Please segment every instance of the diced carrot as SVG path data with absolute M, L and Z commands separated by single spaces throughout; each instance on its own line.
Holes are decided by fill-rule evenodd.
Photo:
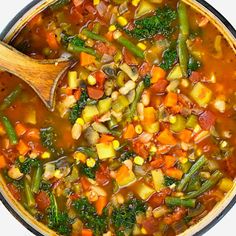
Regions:
M 91 184 L 87 179 L 86 177 L 81 177 L 80 180 L 80 182 L 82 186 L 82 188 L 86 191 L 90 189 Z
M 101 215 L 103 212 L 104 207 L 106 206 L 108 201 L 107 202 L 107 197 L 103 196 L 99 196 L 97 201 L 96 201 L 95 205 L 97 212 L 98 215 Z
M 104 85 L 105 79 L 106 78 L 104 72 L 103 72 L 99 70 L 100 71 L 96 71 L 94 74 L 96 79 L 96 81 L 98 88 L 103 89 Z
M 173 178 L 179 180 L 181 179 L 183 175 L 183 171 L 179 169 L 172 167 L 174 168 L 170 168 L 165 171 L 166 175 L 168 175 L 168 176 Z
M 30 128 L 32 129 L 27 130 L 26 135 L 25 135 L 27 139 L 37 141 L 41 140 L 40 139 L 40 133 L 39 129 L 35 128 Z
M 89 86 L 87 87 L 88 95 L 91 99 L 99 100 L 98 99 L 102 98 L 104 94 L 104 90 L 102 89 L 97 88 L 95 87 Z
M 27 130 L 27 129 L 23 124 L 19 123 L 17 123 L 15 127 L 15 130 L 18 136 L 21 136 L 25 134 Z
M 6 167 L 7 165 L 5 158 L 3 155 L 0 155 L 0 169 L 2 169 Z
M 144 116 L 143 123 L 146 125 L 152 124 L 156 121 L 157 111 L 152 107 L 145 107 L 144 110 Z
M 50 32 L 46 34 L 46 40 L 48 44 L 51 49 L 55 50 L 59 49 L 59 44 L 56 38 L 56 36 L 54 32 Z
M 166 145 L 176 145 L 177 143 L 176 139 L 174 137 L 171 132 L 167 129 L 163 130 L 158 136 L 157 139 L 161 144 Z
M 88 229 L 82 229 L 81 235 L 84 236 L 93 236 L 93 234 L 92 230 Z
M 131 53 L 125 48 L 123 50 L 123 58 L 124 62 L 128 64 L 129 65 L 138 65 L 138 62 L 134 55 Z
M 113 32 L 109 31 L 105 34 L 105 36 L 108 41 L 112 41 L 113 39 Z
M 68 86 L 65 90 L 66 95 L 70 96 L 71 95 L 73 94 L 73 90 L 69 87 Z
M 28 23 L 27 28 L 28 26 L 31 30 L 35 25 L 40 25 L 42 22 L 42 14 L 37 14 L 36 16 L 31 19 Z
M 152 84 L 155 83 L 160 79 L 165 79 L 166 75 L 166 71 L 164 70 L 160 67 L 155 66 L 152 68 L 151 75 L 152 75 L 151 82 Z
M 126 139 L 131 139 L 135 136 L 136 132 L 135 134 L 135 129 L 133 124 L 128 124 L 124 130 L 123 133 L 123 138 Z
M 0 136 L 7 134 L 6 133 L 6 132 L 2 124 L 0 124 Z
M 173 165 L 175 165 L 177 160 L 176 157 L 169 155 L 165 155 L 164 158 L 165 164 L 165 168 L 168 168 L 166 169 L 173 167 L 175 166 Z
M 118 183 L 122 182 L 123 179 L 127 176 L 129 176 L 129 170 L 127 166 L 126 165 L 122 165 L 118 170 L 116 173 L 116 180 Z
M 76 100 L 79 100 L 81 95 L 81 91 L 82 90 L 78 89 L 76 91 L 75 90 L 73 94 Z
M 167 107 L 172 107 L 176 105 L 178 100 L 178 95 L 176 93 L 170 92 L 166 95 L 164 102 L 164 105 Z
M 189 129 L 185 129 L 181 131 L 178 136 L 180 140 L 186 143 L 189 143 L 190 139 L 191 141 L 192 131 L 188 130 Z
M 30 149 L 30 147 L 21 139 L 20 139 L 18 144 L 17 144 L 16 148 L 21 155 L 24 155 L 28 153 Z
M 105 134 L 102 134 L 99 140 L 100 143 L 112 142 L 115 138 L 113 136 Z
M 80 55 L 80 65 L 82 66 L 86 66 L 91 64 L 95 62 L 96 61 L 96 57 L 92 55 L 88 54 L 84 52 L 81 52 Z
M 165 162 L 164 158 L 162 157 L 158 157 L 158 158 L 150 162 L 151 167 L 155 168 L 156 169 L 161 167 L 164 166 Z

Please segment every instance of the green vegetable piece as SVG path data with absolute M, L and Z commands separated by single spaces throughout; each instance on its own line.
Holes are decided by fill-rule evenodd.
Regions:
M 179 60 L 180 67 L 182 72 L 183 76 L 187 77 L 188 76 L 187 72 L 188 68 L 188 61 L 189 59 L 188 50 L 185 37 L 181 35 L 180 34 L 178 41 L 177 48 Z
M 54 131 L 53 127 L 49 127 L 45 128 L 41 128 L 40 131 L 40 137 L 42 145 L 53 153 L 57 152 L 56 151 L 55 144 L 57 135 L 56 137 L 56 135 Z
M 218 170 L 216 170 L 207 181 L 204 182 L 200 189 L 194 192 L 192 192 L 186 195 L 185 198 L 185 199 L 189 199 L 198 197 L 199 196 L 213 187 L 214 187 L 223 176 L 223 174 Z
M 171 69 L 173 65 L 177 62 L 177 51 L 174 49 L 170 48 L 164 51 L 162 61 L 159 66 L 163 69 L 167 71 L 167 70 Z
M 181 163 L 180 165 L 183 172 L 186 173 L 188 172 L 192 165 L 191 164 L 188 160 L 186 163 Z
M 146 88 L 150 87 L 151 83 L 151 76 L 148 74 L 144 76 L 146 77 L 143 78 L 143 83 L 145 87 Z
M 19 168 L 21 173 L 25 174 L 29 174 L 31 170 L 32 167 L 36 167 L 36 168 L 38 167 L 40 163 L 38 159 L 27 158 L 24 162 L 19 164 Z
M 177 11 L 178 13 L 179 22 L 180 28 L 180 32 L 183 37 L 184 35 L 184 37 L 186 40 L 189 35 L 189 24 L 187 11 L 186 4 L 184 2 L 180 1 L 178 5 Z
M 195 208 L 196 204 L 196 199 L 183 199 L 175 197 L 166 197 L 165 199 L 165 203 L 170 206 L 182 206 L 191 208 Z
M 82 117 L 83 119 L 86 123 L 92 121 L 95 116 L 99 115 L 99 112 L 96 106 L 97 105 L 87 105 L 82 112 Z
M 108 126 L 110 130 L 111 130 L 117 127 L 118 125 L 118 123 L 115 117 L 113 116 L 111 116 L 109 121 L 108 122 Z
M 0 106 L 0 111 L 2 111 L 11 106 L 12 104 L 18 97 L 21 94 L 22 90 L 22 85 L 17 85 L 13 91 L 5 98 L 4 99 Z
M 199 69 L 201 65 L 200 61 L 196 60 L 194 57 L 190 56 L 189 58 L 188 65 L 188 75 L 190 76 L 193 71 L 197 71 L 198 69 L 198 67 Z
M 112 103 L 112 99 L 110 98 L 106 98 L 102 100 L 99 100 L 98 104 L 98 108 L 99 114 L 104 114 L 110 110 Z
M 178 114 L 179 115 L 174 116 L 176 117 L 176 121 L 175 123 L 170 125 L 170 129 L 175 132 L 180 132 L 185 129 L 186 125 L 186 120 L 183 116 Z
M 123 110 L 129 106 L 129 102 L 127 98 L 123 95 L 121 95 L 117 98 L 118 99 L 114 101 L 112 105 L 112 109 L 116 112 L 120 112 L 125 111 Z
M 188 192 L 190 192 L 195 191 L 200 189 L 201 185 L 201 183 L 198 177 L 199 176 L 195 176 L 191 178 L 186 190 Z
M 66 5 L 71 1 L 69 0 L 59 0 L 57 1 L 53 4 L 50 6 L 50 9 L 54 11 L 58 10 Z
M 176 64 L 175 66 L 170 72 L 167 77 L 167 81 L 168 80 L 170 81 L 179 79 L 183 78 L 183 76 L 181 68 L 179 64 Z
M 85 164 L 84 163 L 80 163 L 79 166 L 79 171 L 81 175 L 84 175 L 88 177 L 88 178 L 95 179 L 96 171 L 98 170 L 99 166 L 99 165 L 97 162 L 94 167 L 89 167 Z
M 29 208 L 33 208 L 34 207 L 36 203 L 32 192 L 30 186 L 30 185 L 26 177 L 24 179 L 24 188 L 26 199 L 27 205 Z
M 80 147 L 76 149 L 78 150 L 77 151 L 81 152 L 87 156 L 90 157 L 95 158 L 93 159 L 97 158 L 97 154 L 95 150 L 93 148 L 89 147 Z
M 196 83 L 190 93 L 191 96 L 200 107 L 207 107 L 212 97 L 212 91 L 210 89 L 200 82 Z
M 168 176 L 164 176 L 165 186 L 168 186 L 166 187 L 173 185 L 173 184 L 177 184 L 179 182 L 177 180 L 172 178 Z
M 80 46 L 74 45 L 76 44 L 69 43 L 68 46 L 67 50 L 70 52 L 75 53 L 77 53 L 84 52 L 92 55 L 98 57 L 97 53 L 96 52 L 93 48 Z
M 178 191 L 182 191 L 187 184 L 188 184 L 190 180 L 193 176 L 207 161 L 208 160 L 204 157 L 206 156 L 201 156 L 192 166 L 188 172 L 189 173 L 186 173 L 180 182 L 177 188 Z
M 33 193 L 38 193 L 39 191 L 42 178 L 43 170 L 42 165 L 39 163 L 34 173 L 32 180 L 32 184 L 31 189 Z
M 192 115 L 192 114 L 187 118 L 186 127 L 186 128 L 190 128 L 194 129 L 198 123 L 198 117 L 196 115 Z
M 81 33 L 91 39 L 107 43 L 109 43 L 109 41 L 104 37 L 91 31 L 90 31 L 86 28 L 84 28 Z

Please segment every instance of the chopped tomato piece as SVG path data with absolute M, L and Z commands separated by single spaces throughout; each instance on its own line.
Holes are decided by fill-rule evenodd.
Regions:
M 169 82 L 165 79 L 160 79 L 150 87 L 153 92 L 156 93 L 164 93 L 167 86 Z
M 110 174 L 109 169 L 106 164 L 101 164 L 99 169 L 100 170 L 96 171 L 96 180 L 98 183 L 98 184 L 103 186 L 108 184 L 109 183 L 111 178 L 110 179 Z
M 48 195 L 45 191 L 41 191 L 36 195 L 35 200 L 36 201 L 38 210 L 42 211 L 40 212 L 45 212 L 46 210 L 50 205 L 50 199 Z
M 46 34 L 46 40 L 50 48 L 54 50 L 58 50 L 59 48 L 59 44 L 57 40 L 56 36 L 54 32 L 50 32 Z
M 107 197 L 103 196 L 99 196 L 97 201 L 96 201 L 95 205 L 97 212 L 98 215 L 101 215 L 103 213 L 103 209 L 104 209 L 108 202 L 108 201 Z
M 16 200 L 21 201 L 21 192 L 20 191 L 14 184 L 10 183 L 8 184 L 7 185 L 7 186 L 10 192 Z
M 99 70 L 100 71 L 96 71 L 94 75 L 95 75 L 97 86 L 98 88 L 103 89 L 104 85 L 104 84 L 106 77 L 104 73 L 105 72 L 103 72 Z
M 200 115 L 198 120 L 200 125 L 202 129 L 206 130 L 210 130 L 211 127 L 214 126 L 216 119 L 215 115 L 210 111 L 205 111 Z
M 137 65 L 138 63 L 135 57 L 125 48 L 123 50 L 124 62 L 128 64 L 129 65 Z

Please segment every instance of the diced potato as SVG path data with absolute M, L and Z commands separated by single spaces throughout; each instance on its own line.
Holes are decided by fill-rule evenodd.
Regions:
M 168 80 L 172 80 L 181 79 L 183 76 L 182 71 L 178 63 L 170 72 L 167 77 Z
M 129 106 L 129 102 L 127 98 L 125 96 L 121 95 L 117 98 L 117 100 L 113 102 L 112 107 L 112 109 L 116 112 L 122 112 L 125 108 Z
M 152 11 L 155 10 L 155 6 L 150 3 L 146 1 L 141 1 L 138 8 L 137 9 L 135 13 L 135 18 L 139 18 Z
M 110 110 L 112 102 L 112 99 L 111 98 L 108 98 L 101 100 L 98 102 L 98 106 L 99 114 L 104 114 Z
M 224 192 L 227 192 L 231 190 L 234 184 L 232 180 L 228 178 L 223 178 L 219 183 L 219 189 Z
M 109 143 L 102 143 L 96 144 L 96 147 L 99 159 L 103 160 L 104 159 L 114 158 L 116 155 L 116 153 L 113 147 L 112 142 L 107 142 Z
M 200 82 L 198 82 L 193 88 L 191 92 L 190 93 L 191 97 L 197 102 L 200 107 L 207 107 L 212 97 L 212 91 L 203 84 Z
M 156 122 L 148 125 L 144 125 L 144 130 L 149 133 L 153 134 L 158 132 L 160 127 L 159 122 Z
M 164 176 L 161 169 L 157 169 L 159 170 L 152 170 L 151 172 L 153 180 L 154 186 L 156 191 L 159 191 L 165 187 L 164 180 Z
M 82 117 L 83 119 L 86 123 L 92 121 L 95 116 L 99 115 L 99 112 L 96 106 L 94 105 L 90 105 L 86 106 L 82 112 Z
M 142 200 L 147 200 L 153 193 L 154 195 L 155 190 L 146 184 L 144 183 L 138 183 L 136 186 L 135 191 L 136 189 L 136 192 Z
M 26 114 L 25 113 L 25 117 L 24 119 L 25 123 L 31 124 L 34 125 L 37 123 L 36 114 L 36 110 L 31 108 L 30 108 Z
M 136 180 L 136 177 L 132 170 L 127 167 L 126 165 L 122 165 L 118 170 L 116 174 L 116 181 L 119 186 L 122 187 L 126 186 L 132 183 Z

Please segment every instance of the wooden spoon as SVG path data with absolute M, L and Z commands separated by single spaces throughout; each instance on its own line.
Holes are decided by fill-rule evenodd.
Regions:
M 31 86 L 47 107 L 51 111 L 53 111 L 55 106 L 55 93 L 57 86 L 58 82 L 68 69 L 75 64 L 75 61 L 66 59 L 62 59 L 38 60 L 33 59 L 21 53 L 12 47 L 0 41 L 0 68 L 11 73 L 15 75 L 24 81 Z

